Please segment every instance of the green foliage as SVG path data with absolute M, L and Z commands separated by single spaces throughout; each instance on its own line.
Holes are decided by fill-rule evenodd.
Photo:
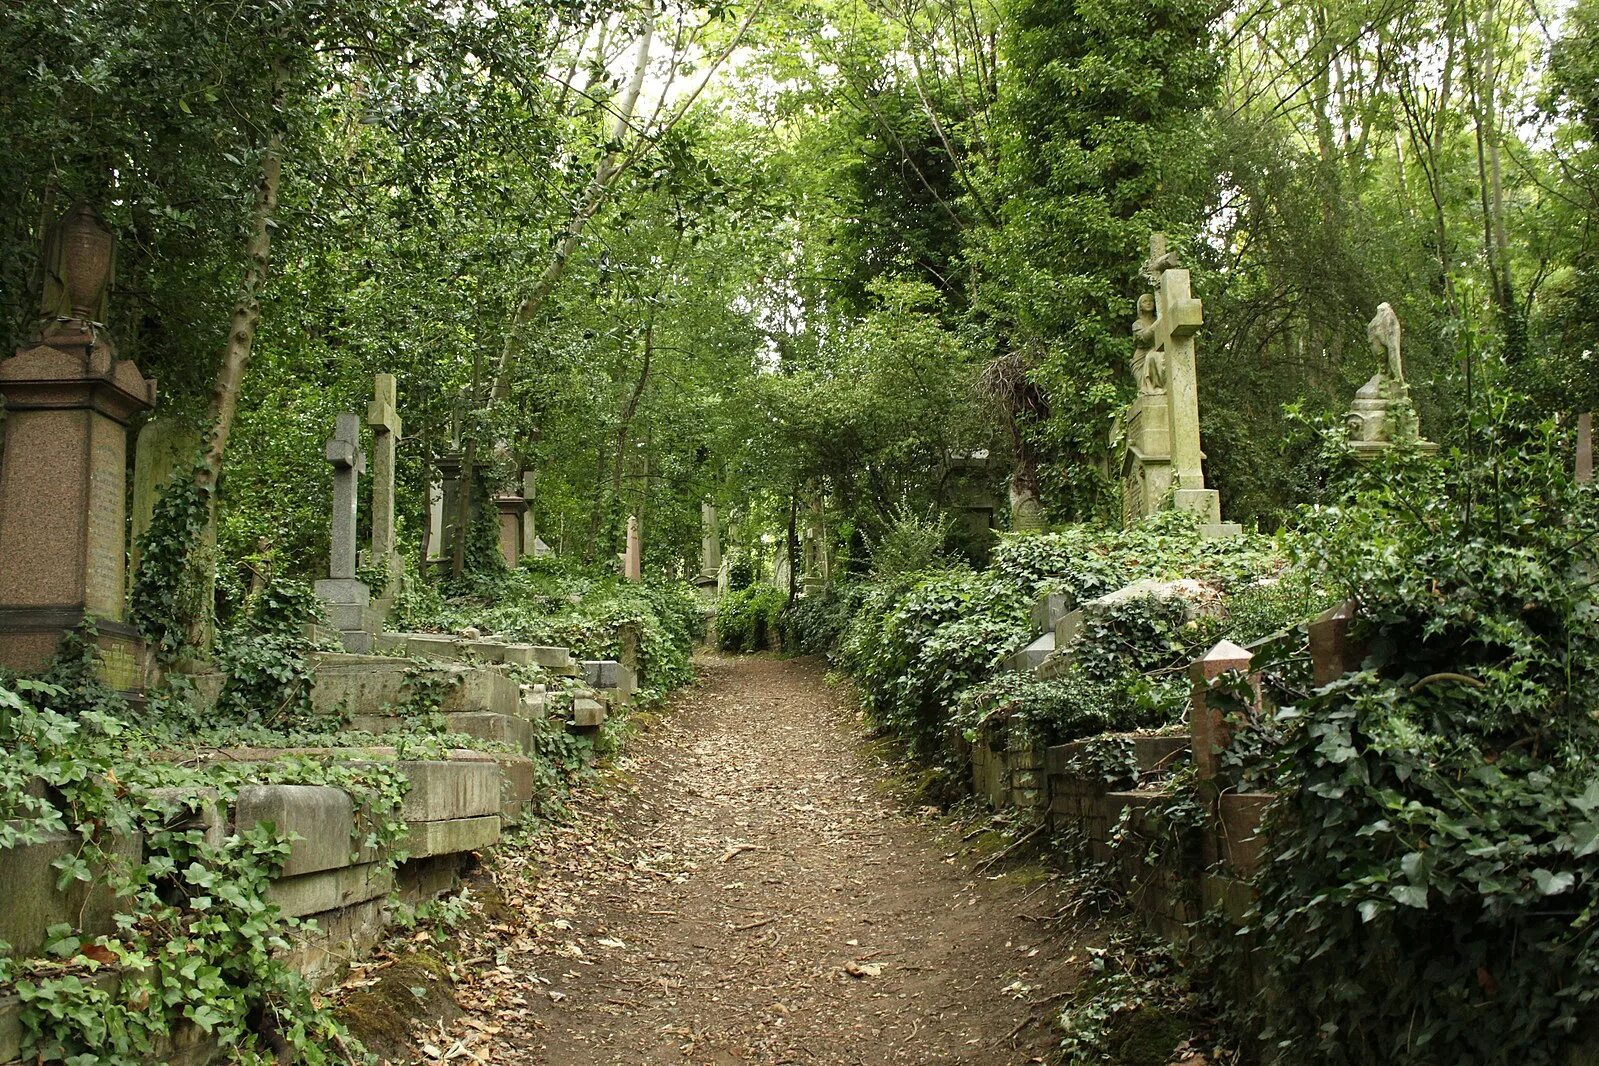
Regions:
M 0 695 L 12 712 L 11 749 L 0 774 L 0 849 L 65 831 L 79 834 L 81 847 L 58 863 L 62 882 L 95 880 L 116 890 L 117 932 L 89 939 L 62 925 L 51 930 L 47 960 L 10 959 L 0 975 L 20 1000 L 25 1046 L 47 1060 L 132 1065 L 152 1060 L 177 1021 L 188 1021 L 230 1048 L 239 1062 L 275 1062 L 277 1040 L 304 1062 L 334 1062 L 334 1048 L 353 1046 L 283 957 L 297 925 L 267 899 L 267 886 L 288 852 L 288 842 L 268 825 L 209 844 L 197 823 L 214 793 L 224 814 L 247 782 L 290 782 L 336 785 L 357 799 L 357 834 L 350 847 L 378 846 L 396 862 L 406 823 L 397 815 L 407 782 L 396 770 L 370 761 L 355 767 L 284 758 L 274 763 L 183 766 L 150 757 L 149 742 L 110 714 L 71 706 L 69 694 L 45 683 L 22 683 Z M 141 832 L 144 856 L 131 862 L 119 854 L 116 840 Z M 111 989 L 89 978 L 106 964 L 122 969 Z
M 779 620 L 788 601 L 783 591 L 772 585 L 759 583 L 723 596 L 718 602 L 715 626 L 718 645 L 725 650 L 744 652 L 766 650 L 780 634 Z
M 934 568 L 949 537 L 950 522 L 937 514 L 925 515 L 918 513 L 903 505 L 893 516 L 888 528 L 873 546 L 871 556 L 871 570 L 873 577 L 879 580 L 891 580 Z
M 1429 462 L 1400 457 L 1362 476 L 1346 501 L 1326 512 L 1307 540 L 1303 558 L 1360 605 L 1354 636 L 1368 649 L 1364 667 L 1279 713 L 1268 774 L 1285 794 L 1271 823 L 1270 861 L 1258 879 L 1261 895 L 1252 936 L 1276 981 L 1295 991 L 1260 1003 L 1285 1061 L 1429 1063 L 1563 1062 L 1563 1045 L 1599 996 L 1599 958 L 1589 886 L 1599 874 L 1599 790 L 1593 774 L 1599 736 L 1591 710 L 1599 699 L 1599 660 L 1593 646 L 1599 498 L 1569 480 L 1563 443 L 1547 428 L 1482 422 L 1472 427 L 1476 453 Z
M 1074 991 L 1060 1015 L 1062 1063 L 1072 1066 L 1111 1063 L 1121 1066 L 1165 1066 L 1191 1029 L 1193 1003 L 1167 945 L 1148 934 L 1121 933 L 1109 946 L 1087 948 L 1091 973 Z

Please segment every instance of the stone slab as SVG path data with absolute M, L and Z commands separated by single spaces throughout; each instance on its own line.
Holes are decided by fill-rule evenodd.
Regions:
M 354 805 L 351 797 L 341 789 L 328 786 L 278 784 L 247 786 L 240 790 L 234 811 L 235 830 L 242 832 L 261 823 L 273 823 L 280 833 L 296 835 L 281 873 L 285 878 L 369 862 L 376 857 L 371 850 L 360 847 L 355 837 Z
M 446 711 L 484 711 L 507 715 L 516 715 L 520 701 L 520 688 L 502 669 L 491 667 L 468 668 L 462 679 L 459 688 L 459 699 L 452 704 L 447 700 Z
M 413 823 L 405 839 L 404 846 L 410 860 L 432 856 L 462 853 L 476 850 L 495 844 L 500 839 L 500 819 L 498 814 L 480 817 Z
M 1037 669 L 1055 650 L 1055 633 L 1051 631 L 1039 636 L 1026 647 L 1012 654 L 1007 661 L 1011 669 L 1017 672 L 1030 673 Z
M 315 584 L 315 594 L 328 605 L 357 605 L 366 608 L 370 603 L 370 589 L 365 582 L 351 578 L 330 578 L 317 580 Z
M 386 862 L 366 862 L 361 864 L 279 878 L 269 885 L 267 897 L 289 916 L 300 917 L 339 909 L 387 895 L 393 886 L 393 875 Z
M 463 712 L 446 715 L 449 730 L 480 739 L 508 744 L 524 754 L 532 754 L 535 730 L 531 722 L 523 718 L 491 712 Z
M 493 762 L 437 761 L 403 761 L 396 765 L 410 782 L 410 788 L 402 803 L 400 815 L 408 821 L 446 820 L 498 814 L 501 806 L 501 769 Z
M 116 897 L 98 876 L 93 884 L 74 880 L 64 891 L 56 888 L 59 872 L 52 864 L 59 859 L 79 854 L 85 845 L 76 833 L 52 833 L 38 843 L 21 845 L 0 851 L 0 939 L 10 944 L 17 957 L 36 954 L 45 942 L 47 929 L 62 922 L 87 935 L 101 935 L 115 930 Z M 140 861 L 143 837 L 134 835 L 112 837 L 104 846 L 112 855 L 131 864 Z
M 455 637 L 442 634 L 407 634 L 406 639 L 407 650 L 410 655 L 425 658 L 432 658 L 450 662 L 458 662 L 464 659 L 466 652 L 466 643 Z
M 576 668 L 570 649 L 562 647 L 525 645 L 534 664 L 555 672 L 570 676 L 575 672 Z
M 532 760 L 525 756 L 501 755 L 496 758 L 500 781 L 500 812 L 502 827 L 520 822 L 533 800 L 535 788 L 534 766 Z
M 586 660 L 581 662 L 580 667 L 586 684 L 595 689 L 614 689 L 629 695 L 637 690 L 637 683 L 632 671 L 619 662 L 612 660 Z
M 149 801 L 169 806 L 180 813 L 164 828 L 177 831 L 201 830 L 206 843 L 212 846 L 220 846 L 229 834 L 229 825 L 221 810 L 218 791 L 214 789 L 193 790 L 174 788 L 150 789 L 146 795 Z M 199 811 L 188 811 L 188 799 L 192 796 L 198 796 L 201 802 Z

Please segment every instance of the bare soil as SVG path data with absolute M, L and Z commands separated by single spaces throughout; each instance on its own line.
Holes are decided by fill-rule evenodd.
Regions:
M 477 887 L 491 914 L 465 966 L 457 966 L 456 1000 L 467 1012 L 450 1025 L 439 1024 L 419 1045 L 420 1061 L 564 1064 L 1014 1064 L 1049 1061 L 1053 1012 L 1087 966 L 1082 945 L 1056 935 L 1041 917 L 1060 910 L 1058 883 L 1037 866 L 978 869 L 984 837 L 908 800 L 846 690 L 828 684 L 818 662 L 707 656 L 696 683 L 676 696 L 656 727 L 636 737 L 614 769 L 572 800 L 579 812 L 572 822 L 490 862 Z

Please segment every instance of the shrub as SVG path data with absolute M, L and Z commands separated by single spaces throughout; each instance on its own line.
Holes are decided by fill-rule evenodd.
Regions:
M 1599 882 L 1599 724 L 1599 667 L 1593 622 L 1599 610 L 1591 574 L 1599 572 L 1599 496 L 1570 482 L 1564 452 L 1548 429 L 1476 425 L 1477 455 L 1426 463 L 1400 457 L 1361 474 L 1343 503 L 1316 516 L 1301 557 L 1360 605 L 1355 635 L 1368 647 L 1366 665 L 1277 716 L 1278 747 L 1268 774 L 1286 794 L 1274 816 L 1252 935 L 1276 985 L 1293 993 L 1256 999 L 1285 1062 L 1487 1063 L 1564 1061 L 1562 1047 L 1599 998 L 1599 926 L 1592 921 Z
M 774 586 L 761 583 L 751 585 L 722 597 L 717 606 L 716 625 L 718 644 L 722 649 L 737 652 L 751 652 L 766 649 L 779 632 L 779 619 L 787 602 L 785 594 Z

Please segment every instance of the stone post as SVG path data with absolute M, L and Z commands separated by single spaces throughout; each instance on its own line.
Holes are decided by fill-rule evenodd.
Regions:
M 1365 647 L 1349 638 L 1349 630 L 1355 615 L 1355 602 L 1345 601 L 1322 613 L 1308 625 L 1309 648 L 1312 657 L 1314 683 L 1319 687 L 1359 669 L 1365 656 Z
M 3 458 L 0 462 L 0 665 L 22 672 L 37 672 L 50 661 L 63 634 L 91 616 L 98 621 L 104 681 L 118 689 L 134 689 L 142 683 L 143 646 L 136 632 L 124 623 L 126 587 L 126 470 L 127 424 L 133 416 L 154 406 L 156 389 L 131 360 L 120 359 L 103 327 L 114 254 L 114 236 L 90 207 L 79 204 L 52 227 L 46 247 L 46 284 L 40 337 L 0 364 L 0 394 L 6 405 Z
M 429 484 L 428 497 L 428 535 L 427 560 L 432 561 L 443 558 L 444 503 L 443 484 L 437 480 Z
M 382 569 L 387 578 L 383 592 L 377 602 L 380 613 L 386 616 L 397 596 L 402 564 L 395 547 L 395 471 L 397 442 L 402 434 L 402 421 L 397 411 L 396 379 L 392 374 L 380 373 L 374 376 L 374 397 L 368 406 L 366 420 L 373 433 L 371 498 L 372 502 L 371 556 L 373 565 Z
M 714 579 L 721 569 L 722 559 L 718 514 L 716 506 L 710 499 L 706 499 L 701 505 L 702 525 L 702 555 L 700 576 Z
M 522 495 L 527 504 L 527 510 L 521 523 L 521 534 L 520 557 L 540 557 L 539 542 L 536 533 L 535 513 L 537 472 L 532 470 L 524 470 L 521 477 Z
M 1250 652 L 1230 641 L 1223 640 L 1189 667 L 1191 684 L 1190 721 L 1192 732 L 1192 752 L 1201 799 L 1219 820 L 1218 800 L 1225 788 L 1218 780 L 1218 754 L 1231 742 L 1231 731 L 1225 722 L 1223 709 L 1214 705 L 1211 695 L 1215 680 L 1223 674 L 1235 671 L 1249 673 L 1252 660 Z M 1205 865 L 1209 867 L 1219 860 L 1221 851 L 1216 833 L 1206 832 L 1203 843 Z M 1253 707 L 1259 709 L 1261 676 L 1256 672 L 1249 677 L 1254 690 Z
M 642 550 L 640 528 L 637 516 L 630 516 L 627 525 L 627 534 L 626 549 L 623 559 L 623 576 L 626 581 L 642 582 Z
M 1593 478 L 1594 447 L 1593 442 L 1593 416 L 1590 411 L 1577 415 L 1577 439 L 1574 478 L 1577 483 L 1582 484 L 1592 483 Z
M 360 447 L 360 418 L 352 411 L 337 415 L 335 435 L 326 442 L 325 455 L 333 470 L 329 578 L 316 582 L 316 593 L 327 603 L 334 626 L 341 632 L 346 649 L 355 652 L 370 652 L 375 625 L 370 605 L 370 590 L 357 576 L 357 518 L 359 477 L 366 469 L 365 457 Z

